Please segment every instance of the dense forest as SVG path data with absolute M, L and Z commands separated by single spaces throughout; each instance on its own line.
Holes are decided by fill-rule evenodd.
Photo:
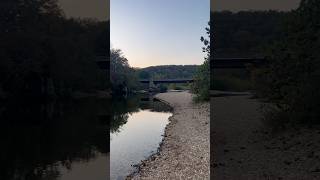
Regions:
M 221 12 L 211 12 L 211 18 L 213 19 L 213 23 L 211 26 L 212 42 L 214 50 L 212 54 L 213 58 L 228 58 L 237 57 L 242 58 L 265 57 L 267 54 L 268 47 L 275 41 L 283 37 L 285 32 L 282 30 L 284 25 L 283 22 L 289 16 L 289 12 L 267 11 L 245 11 L 235 12 L 223 11 Z M 252 86 L 250 83 L 250 73 L 248 69 L 238 70 L 240 69 L 213 69 L 211 73 L 211 89 L 237 91 L 243 91 L 252 90 Z
M 148 79 L 152 78 L 153 80 L 164 79 L 186 79 L 193 78 L 194 75 L 198 66 L 196 65 L 163 65 L 161 66 L 154 66 L 138 69 L 136 69 L 139 78 L 142 79 Z
M 104 22 L 91 19 L 67 19 L 55 0 L 5 0 L 0 2 L 0 59 L 0 98 L 17 97 L 29 97 L 42 99 L 45 97 L 69 97 L 73 92 L 80 91 L 88 91 L 100 89 L 107 89 L 109 85 L 107 74 L 104 70 L 100 70 L 96 62 L 97 55 L 103 55 L 108 58 L 109 40 L 109 22 Z
M 283 19 L 287 16 L 288 13 L 275 11 L 243 11 L 237 12 L 224 11 L 220 12 L 212 12 L 211 16 L 213 20 L 213 24 L 211 26 L 212 31 L 214 40 L 213 46 L 214 50 L 214 55 L 216 58 L 227 57 L 257 57 L 264 56 L 264 47 L 275 40 L 281 38 L 283 33 L 281 29 Z

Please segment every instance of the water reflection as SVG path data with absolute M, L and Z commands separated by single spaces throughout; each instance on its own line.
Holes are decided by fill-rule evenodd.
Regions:
M 0 155 L 0 180 L 69 180 L 73 179 L 82 180 L 92 179 L 97 180 L 104 180 L 109 179 L 109 169 L 110 135 L 109 130 L 113 133 L 122 133 L 121 129 L 125 128 L 126 125 L 130 125 L 132 114 L 146 111 L 151 112 L 169 112 L 170 108 L 159 102 L 141 101 L 142 97 L 136 96 L 125 100 L 92 99 L 92 98 L 62 102 L 50 102 L 45 103 L 41 102 L 26 101 L 22 102 L 0 102 L 0 140 L 1 144 Z M 151 116 L 146 114 L 145 120 Z M 147 124 L 144 122 L 140 122 L 136 124 Z
M 111 116 L 109 107 L 111 101 L 103 100 L 87 99 L 83 100 L 60 103 L 56 102 L 46 103 L 20 103 L 8 103 L 0 107 L 0 118 L 1 122 L 0 133 L 0 139 L 2 146 L 0 152 L 1 168 L 0 179 L 4 180 L 19 179 L 30 179 L 34 180 L 51 179 L 68 179 L 69 174 L 80 165 L 84 163 L 95 161 L 106 162 L 104 163 L 92 164 L 86 167 L 83 173 L 92 174 L 99 172 L 101 177 L 105 180 L 108 176 L 108 163 L 106 157 L 109 150 L 108 142 L 109 138 L 108 125 Z M 89 171 L 96 170 L 93 172 Z
M 111 179 L 124 179 L 128 175 L 136 170 L 132 165 L 138 164 L 142 160 L 146 159 L 150 155 L 156 152 L 162 139 L 162 135 L 167 124 L 169 116 L 171 116 L 171 108 L 168 106 L 160 102 L 151 100 L 145 102 L 146 98 L 139 97 L 139 100 L 127 101 L 131 106 L 128 107 L 135 107 L 125 113 L 120 113 L 119 116 L 114 116 L 114 121 L 121 119 L 116 129 L 112 129 L 111 134 L 111 140 L 110 144 L 111 148 L 110 153 Z M 141 101 L 142 98 L 144 101 Z

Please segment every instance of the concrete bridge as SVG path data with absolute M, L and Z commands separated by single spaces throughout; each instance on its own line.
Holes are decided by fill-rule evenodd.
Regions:
M 266 59 L 261 57 L 257 57 L 259 58 L 213 58 L 213 59 L 210 64 L 210 68 L 213 69 L 218 69 L 237 68 L 246 68 L 247 63 L 248 64 L 252 64 L 255 66 L 260 66 L 266 64 Z
M 256 66 L 260 66 L 266 64 L 266 59 L 262 57 L 259 57 L 255 58 L 215 58 L 211 61 L 210 65 L 211 69 L 215 69 L 232 68 L 245 68 L 247 63 L 248 64 L 252 64 Z M 103 55 L 97 55 L 96 60 L 97 65 L 102 69 L 107 70 L 111 69 L 110 68 L 110 60 L 107 56 Z M 153 82 L 155 83 L 180 83 L 193 82 L 193 79 L 170 79 L 168 80 L 157 80 Z M 148 83 L 149 80 L 141 80 L 140 82 L 144 83 Z
M 140 83 L 149 84 L 151 82 L 153 82 L 155 84 L 170 83 L 191 83 L 195 81 L 192 79 L 170 79 L 154 80 L 143 79 L 139 80 Z

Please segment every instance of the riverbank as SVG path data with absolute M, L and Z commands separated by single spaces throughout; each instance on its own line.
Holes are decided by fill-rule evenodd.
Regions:
M 186 91 L 181 92 L 175 92 L 161 93 L 155 96 L 160 100 L 163 101 L 173 107 L 173 116 L 169 117 L 170 122 L 165 129 L 165 134 L 158 153 L 143 161 L 139 166 L 139 172 L 131 177 L 126 178 L 129 179 L 139 180 L 144 179 L 209 179 L 209 170 L 210 172 L 209 163 L 210 159 L 209 146 L 209 103 L 193 104 L 192 99 L 192 94 Z
M 253 99 L 251 95 L 246 93 L 238 94 L 231 93 L 229 96 L 227 92 L 223 93 L 210 99 L 214 124 L 211 129 L 213 144 L 212 150 L 214 155 L 210 158 L 214 159 L 212 179 L 293 179 L 320 179 L 320 130 L 303 128 L 295 129 L 288 129 L 276 133 L 262 120 L 262 116 L 259 110 L 261 104 L 257 99 Z

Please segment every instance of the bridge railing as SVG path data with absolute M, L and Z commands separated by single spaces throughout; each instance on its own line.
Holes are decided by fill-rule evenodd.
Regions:
M 154 84 L 165 83 L 191 83 L 195 80 L 191 79 L 170 79 L 154 80 L 143 79 L 139 80 L 139 82 L 144 83 L 150 83 L 151 80 Z

